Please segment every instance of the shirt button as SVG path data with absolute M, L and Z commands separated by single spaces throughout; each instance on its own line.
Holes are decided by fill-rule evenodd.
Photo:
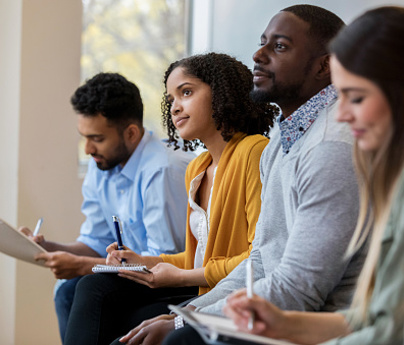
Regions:
M 120 192 L 122 194 L 124 194 L 125 190 L 124 192 L 124 189 L 121 189 Z
M 303 131 L 305 129 L 303 127 L 299 127 L 299 131 Z

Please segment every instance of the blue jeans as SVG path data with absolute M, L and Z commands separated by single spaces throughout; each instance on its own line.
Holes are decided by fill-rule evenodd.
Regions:
M 54 293 L 54 298 L 55 308 L 58 320 L 59 332 L 63 344 L 65 335 L 68 320 L 75 293 L 75 289 L 78 282 L 82 277 L 81 276 L 68 280 L 58 280 L 55 286 Z

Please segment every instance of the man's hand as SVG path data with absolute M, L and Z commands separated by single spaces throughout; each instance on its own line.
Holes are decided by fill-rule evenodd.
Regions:
M 34 258 L 37 260 L 45 260 L 45 266 L 50 268 L 53 273 L 57 279 L 69 279 L 86 274 L 91 273 L 91 268 L 88 272 L 88 265 L 83 264 L 83 258 L 79 256 L 65 252 L 61 251 L 55 251 L 57 252 L 40 253 Z
M 135 345 L 139 344 L 146 345 L 157 345 L 161 344 L 164 339 L 170 331 L 174 330 L 174 319 L 175 315 L 160 315 L 160 316 L 144 321 L 140 325 L 133 329 L 119 340 L 121 342 L 130 345 Z
M 40 234 L 33 236 L 33 233 L 29 228 L 25 227 L 21 227 L 17 230 L 20 232 L 24 234 L 29 238 L 38 244 L 42 246 L 42 242 L 43 244 L 45 241 L 44 235 Z
M 120 270 L 118 276 L 126 278 L 132 280 L 136 282 L 147 286 L 151 288 L 176 287 L 183 287 L 184 285 L 183 276 L 184 270 L 180 269 L 173 265 L 168 263 L 159 263 L 149 270 L 153 273 L 146 274 L 141 272 L 136 272 L 124 270 Z

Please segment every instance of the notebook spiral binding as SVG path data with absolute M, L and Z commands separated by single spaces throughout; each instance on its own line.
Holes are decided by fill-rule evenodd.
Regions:
M 147 267 L 143 265 L 139 264 L 109 265 L 104 265 L 96 264 L 91 270 L 95 273 L 119 273 L 119 270 L 125 270 L 139 272 L 144 272 L 151 273 Z

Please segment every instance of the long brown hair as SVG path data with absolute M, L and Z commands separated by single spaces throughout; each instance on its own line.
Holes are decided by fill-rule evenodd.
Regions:
M 340 32 L 330 45 L 330 51 L 347 70 L 370 80 L 379 86 L 389 102 L 392 118 L 391 130 L 387 133 L 384 144 L 374 152 L 365 152 L 355 147 L 355 163 L 359 181 L 361 205 L 357 227 L 347 252 L 351 255 L 360 247 L 371 232 L 368 255 L 363 269 L 358 281 L 358 286 L 354 296 L 352 306 L 356 311 L 353 315 L 353 322 L 358 323 L 366 323 L 369 304 L 374 287 L 377 263 L 379 257 L 382 238 L 390 210 L 393 191 L 404 165 L 404 71 L 402 63 L 404 56 L 404 8 L 389 6 L 371 10 L 359 17 Z

